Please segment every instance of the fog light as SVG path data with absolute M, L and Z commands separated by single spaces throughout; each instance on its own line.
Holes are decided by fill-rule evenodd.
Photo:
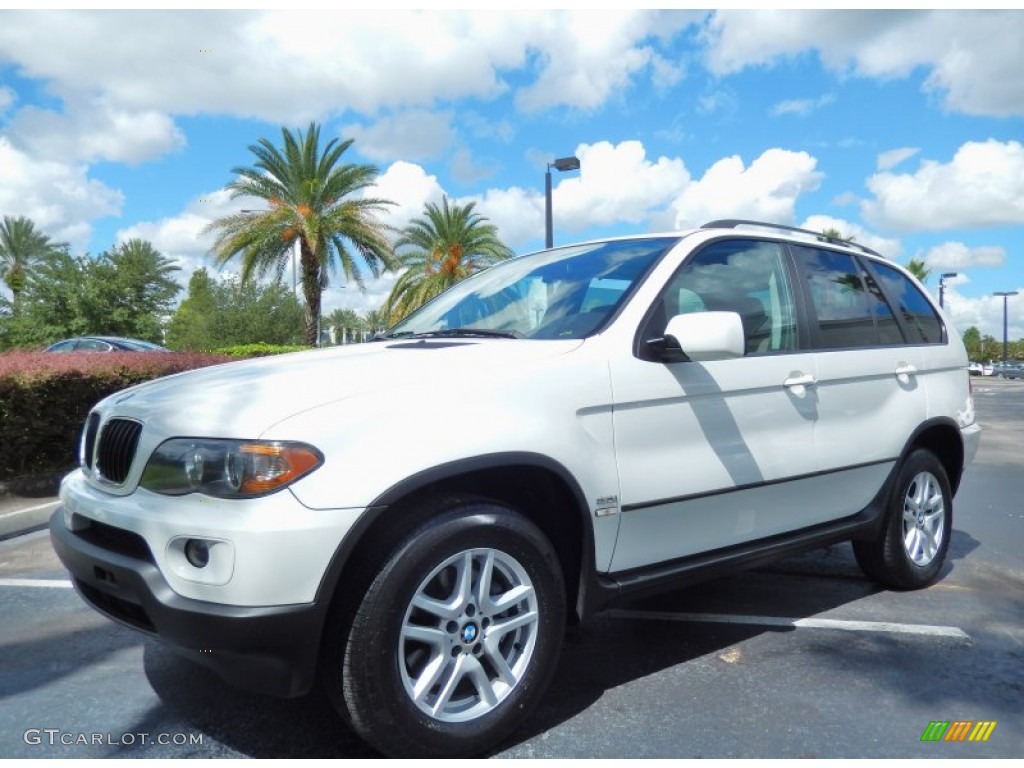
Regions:
M 185 556 L 190 565 L 196 568 L 204 568 L 209 562 L 209 546 L 204 540 L 190 539 L 186 543 L 184 549 Z

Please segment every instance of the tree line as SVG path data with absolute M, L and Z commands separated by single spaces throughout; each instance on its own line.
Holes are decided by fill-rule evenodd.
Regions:
M 359 340 L 391 326 L 455 283 L 512 255 L 493 224 L 475 210 L 475 203 L 432 202 L 401 231 L 392 229 L 382 218 L 394 203 L 368 194 L 380 174 L 376 166 L 343 161 L 354 140 L 332 139 L 321 147 L 320 128 L 313 122 L 304 133 L 283 128 L 279 147 L 264 137 L 248 148 L 256 160 L 249 166 L 230 169 L 235 178 L 226 185 L 233 198 L 258 199 L 260 207 L 242 210 L 212 221 L 205 231 L 214 237 L 212 255 L 217 266 L 237 265 L 239 277 L 215 281 L 204 268 L 190 276 L 187 296 L 172 313 L 181 286 L 175 274 L 181 270 L 144 240 L 130 240 L 96 256 L 72 256 L 68 244 L 55 242 L 27 218 L 4 216 L 0 229 L 0 274 L 12 297 L 0 297 L 0 349 L 37 346 L 70 336 L 96 334 L 130 336 L 166 343 L 174 349 L 198 349 L 257 342 L 317 345 L 322 328 L 335 328 L 344 340 Z M 381 307 L 361 317 L 348 308 L 321 318 L 322 293 L 333 280 L 343 279 L 363 289 L 367 272 L 375 278 L 385 271 L 399 273 L 393 289 Z M 975 338 L 968 330 L 971 359 L 995 358 L 993 337 Z M 297 252 L 297 284 L 301 285 L 302 303 L 280 282 Z M 923 262 L 912 260 L 909 269 L 923 281 L 929 276 Z M 822 238 L 853 241 L 835 229 L 826 229 Z
M 214 236 L 213 257 L 217 266 L 238 265 L 239 278 L 216 281 L 203 269 L 191 275 L 187 298 L 170 314 L 182 286 L 176 279 L 179 268 L 143 240 L 131 240 L 97 256 L 72 256 L 67 244 L 53 241 L 27 218 L 5 216 L 0 231 L 0 275 L 11 292 L 11 299 L 0 296 L 0 348 L 37 346 L 69 336 L 94 334 L 134 336 L 184 350 L 257 341 L 317 345 L 319 328 L 336 328 L 360 338 L 389 327 L 444 290 L 473 273 L 512 255 L 493 225 L 475 210 L 475 203 L 427 203 L 423 215 L 398 232 L 385 224 L 382 217 L 394 203 L 366 194 L 380 174 L 376 166 L 344 162 L 343 156 L 354 141 L 333 139 L 321 147 L 320 127 L 312 123 L 306 132 L 283 129 L 280 147 L 264 138 L 248 148 L 256 159 L 252 166 L 232 168 L 235 179 L 227 185 L 233 198 L 259 199 L 262 205 L 213 220 L 206 231 Z M 385 270 L 400 274 L 384 305 L 361 318 L 350 310 L 338 310 L 321 320 L 321 296 L 334 278 L 364 286 L 366 272 L 376 277 Z M 296 247 L 298 251 L 298 279 L 303 298 L 301 304 L 280 282 Z

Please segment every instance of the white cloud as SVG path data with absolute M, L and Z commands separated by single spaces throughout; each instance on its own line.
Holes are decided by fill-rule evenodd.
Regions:
M 548 13 L 534 28 L 530 43 L 543 67 L 535 83 L 517 93 L 516 106 L 528 112 L 561 105 L 590 109 L 601 106 L 613 95 L 625 89 L 640 72 L 651 69 L 655 83 L 660 86 L 675 84 L 682 76 L 682 70 L 658 55 L 652 46 L 638 44 L 656 35 L 665 39 L 700 17 L 692 14 L 650 13 L 628 10 L 585 11 Z
M 120 109 L 101 99 L 70 103 L 65 113 L 28 106 L 18 111 L 7 125 L 10 136 L 37 156 L 64 161 L 88 161 L 105 160 L 132 164 L 160 156 L 185 145 L 185 137 L 168 116 L 153 110 L 135 112 Z
M 1001 142 L 991 139 L 984 142 L 968 142 L 962 145 L 948 164 L 927 160 L 922 161 L 917 171 L 911 174 L 878 173 L 868 179 L 867 186 L 876 199 L 862 202 L 862 213 L 867 220 L 877 226 L 906 230 L 931 230 L 1024 223 L 1024 146 L 1018 141 Z
M 37 160 L 13 146 L 7 138 L 0 136 L 0 211 L 8 215 L 21 215 L 31 218 L 39 228 L 56 241 L 67 241 L 80 250 L 87 244 L 91 229 L 90 222 L 98 217 L 119 214 L 123 203 L 122 193 L 88 177 L 85 165 L 47 160 Z
M 958 332 L 962 333 L 972 326 L 977 327 L 982 335 L 990 335 L 998 341 L 994 349 L 990 348 L 986 350 L 985 359 L 1000 359 L 1002 354 L 1003 298 L 987 294 L 980 297 L 964 297 L 956 289 L 955 282 L 947 281 L 945 294 L 944 307 Z M 1008 324 L 1008 337 L 1011 341 L 1024 338 L 1024 286 L 1009 290 L 1017 290 L 1022 295 L 1009 297 L 1006 305 Z
M 671 208 L 674 218 L 671 226 L 679 229 L 700 225 L 709 220 L 732 217 L 788 224 L 793 222 L 795 201 L 800 194 L 817 189 L 823 176 L 816 168 L 817 159 L 806 153 L 773 148 L 765 151 L 746 168 L 739 156 L 723 158 L 712 165 L 701 179 L 688 185 L 672 203 Z
M 785 223 L 793 222 L 795 201 L 801 193 L 817 188 L 823 174 L 815 170 L 816 159 L 805 153 L 777 149 L 767 150 L 746 168 L 738 157 L 724 158 L 713 165 L 700 180 L 693 180 L 681 158 L 660 157 L 656 160 L 648 159 L 642 142 L 627 140 L 616 145 L 606 142 L 580 145 L 575 152 L 582 164 L 577 175 L 558 176 L 553 191 L 555 241 L 566 242 L 559 234 L 624 223 L 651 230 L 673 230 L 691 227 L 713 219 L 729 217 L 748 218 Z M 540 190 L 488 189 L 480 199 L 478 209 L 498 225 L 503 239 L 513 247 L 541 240 L 544 233 L 544 197 Z M 864 239 L 892 245 L 858 229 Z
M 703 95 L 697 99 L 696 109 L 697 113 L 706 116 L 717 114 L 728 116 L 734 114 L 738 109 L 738 100 L 735 94 L 723 87 Z
M 399 158 L 411 161 L 421 161 L 435 158 L 446 149 L 452 140 L 451 113 L 447 112 L 436 113 L 425 110 L 409 110 L 380 119 L 370 126 L 355 124 L 345 126 L 340 130 L 343 137 L 355 139 L 354 149 L 372 160 L 386 162 Z
M 461 198 L 456 201 L 463 205 L 472 200 L 476 200 L 478 204 L 476 210 L 488 218 L 498 229 L 498 235 L 510 248 L 517 249 L 529 242 L 544 241 L 544 195 L 534 190 L 524 190 L 518 186 L 504 189 L 488 189 L 481 198 Z
M 815 99 L 798 99 L 784 100 L 775 104 L 770 111 L 773 116 L 781 116 L 790 114 L 805 117 L 824 106 L 834 103 L 835 99 L 834 95 L 830 94 L 825 94 Z
M 461 148 L 454 153 L 450 166 L 451 175 L 458 182 L 464 184 L 474 184 L 494 175 L 496 168 L 493 164 L 476 160 L 468 148 Z
M 681 159 L 661 157 L 654 161 L 648 159 L 643 144 L 638 141 L 624 141 L 616 145 L 603 141 L 591 145 L 581 144 L 576 151 L 582 165 L 577 175 L 568 174 L 560 180 L 553 192 L 553 203 L 560 226 L 572 231 L 580 231 L 589 227 L 624 222 L 639 224 L 648 220 L 671 200 L 677 191 L 690 183 L 690 175 Z
M 811 215 L 799 227 L 820 233 L 826 229 L 836 229 L 845 237 L 854 237 L 854 242 L 872 249 L 890 259 L 897 259 L 902 254 L 902 245 L 898 239 L 886 238 L 865 229 L 862 225 L 845 220 L 824 215 Z
M 384 218 L 385 222 L 397 230 L 403 229 L 413 218 L 421 216 L 427 202 L 439 202 L 445 194 L 435 175 L 428 175 L 421 166 L 403 161 L 392 163 L 378 178 L 373 188 L 367 191 L 368 195 L 391 201 L 396 205 L 388 207 L 388 212 Z
M 689 183 L 690 177 L 681 159 L 661 157 L 654 161 L 647 158 L 643 144 L 638 141 L 625 141 L 616 145 L 606 142 L 579 145 L 575 153 L 581 163 L 580 171 L 554 175 L 552 201 L 556 241 L 565 242 L 564 232 L 577 233 L 589 228 L 623 223 L 644 226 L 655 217 L 664 215 L 664 209 L 679 189 Z M 507 189 L 488 189 L 480 199 L 478 209 L 499 227 L 501 237 L 512 247 L 516 248 L 530 242 L 544 241 L 544 194 L 538 189 L 526 190 L 513 186 Z
M 17 95 L 15 91 L 9 87 L 0 85 L 0 116 L 17 100 Z
M 947 109 L 980 115 L 1005 116 L 1024 114 L 1024 79 L 1007 74 L 1018 71 L 1021 63 L 1019 30 L 1024 18 L 1020 11 L 945 11 L 734 10 L 716 12 L 704 29 L 707 65 L 714 74 L 732 74 L 750 66 L 770 66 L 782 57 L 794 57 L 815 50 L 825 65 L 838 73 L 880 78 L 906 77 L 919 67 L 929 71 L 924 88 L 943 93 Z
M 877 170 L 881 171 L 885 171 L 889 170 L 915 155 L 920 151 L 919 148 L 914 148 L 906 147 L 886 151 L 879 154 L 877 158 Z
M 492 139 L 506 144 L 512 142 L 516 132 L 512 122 L 507 119 L 491 120 L 476 112 L 470 110 L 460 109 L 459 116 L 460 129 L 467 129 L 474 138 Z
M 163 255 L 178 265 L 181 270 L 177 279 L 185 285 L 193 271 L 204 266 L 214 275 L 222 271 L 215 265 L 210 252 L 215 235 L 204 233 L 205 228 L 215 219 L 247 209 L 259 209 L 265 207 L 263 201 L 251 198 L 237 198 L 232 200 L 227 189 L 222 188 L 202 195 L 191 201 L 180 214 L 155 221 L 141 221 L 117 231 L 115 237 L 117 244 L 135 238 L 140 238 L 149 241 Z M 233 270 L 232 265 L 225 265 L 225 273 Z
M 927 267 L 937 270 L 947 270 L 966 269 L 974 267 L 995 267 L 1002 266 L 1006 260 L 1006 253 L 1004 248 L 996 246 L 984 246 L 972 248 L 960 242 L 946 242 L 932 248 L 925 254 L 924 260 Z
M 332 11 L 119 11 L 7 12 L 0 28 L 0 52 L 26 77 L 46 80 L 52 93 L 62 98 L 85 94 L 101 97 L 127 113 L 193 114 L 203 112 L 258 118 L 295 125 L 337 113 L 340 106 L 368 115 L 389 109 L 429 108 L 440 102 L 469 98 L 490 99 L 510 89 L 504 75 L 527 68 L 528 77 L 519 94 L 520 104 L 529 110 L 564 105 L 587 108 L 598 106 L 630 85 L 634 78 L 649 72 L 660 81 L 673 78 L 672 65 L 656 57 L 658 47 L 675 32 L 702 17 L 688 13 L 523 10 L 486 12 L 341 9 Z
M 658 89 L 667 89 L 672 87 L 686 77 L 686 69 L 681 63 L 673 62 L 658 54 L 653 54 L 651 59 L 652 75 L 652 84 Z

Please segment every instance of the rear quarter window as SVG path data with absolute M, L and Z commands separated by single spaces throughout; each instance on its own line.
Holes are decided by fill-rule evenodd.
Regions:
M 862 270 L 855 259 L 849 254 L 801 246 L 792 247 L 798 267 L 806 282 L 806 288 L 818 322 L 819 348 L 836 349 L 904 344 L 904 340 L 892 311 L 877 286 Z
M 934 344 L 943 342 L 943 326 L 941 320 L 930 302 L 910 279 L 894 267 L 872 260 L 871 265 L 884 289 L 895 305 L 896 312 L 901 316 L 908 331 L 908 342 L 912 344 Z

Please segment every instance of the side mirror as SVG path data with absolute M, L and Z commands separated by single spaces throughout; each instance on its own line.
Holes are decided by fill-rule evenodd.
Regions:
M 649 340 L 649 344 L 664 361 L 673 362 L 682 360 L 705 361 L 737 358 L 745 355 L 745 338 L 741 319 L 738 313 L 722 311 L 707 311 L 673 316 L 668 322 L 663 338 Z

